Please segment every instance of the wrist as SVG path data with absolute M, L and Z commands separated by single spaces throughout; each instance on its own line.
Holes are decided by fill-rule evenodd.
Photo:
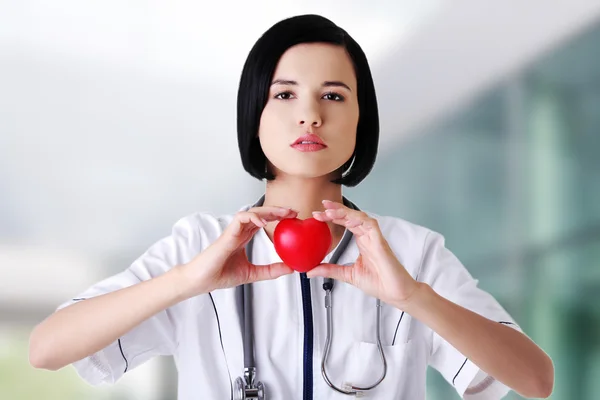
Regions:
M 175 297 L 177 298 L 177 302 L 180 302 L 207 292 L 209 292 L 200 286 L 197 281 L 199 279 L 193 275 L 195 269 L 193 264 L 188 263 L 175 266 L 167 273 L 171 275 L 172 284 L 175 289 Z
M 415 316 L 428 307 L 431 303 L 436 294 L 428 284 L 416 281 L 415 283 L 415 287 L 409 296 L 401 301 L 400 301 L 395 304 L 397 308 L 408 313 L 409 314 Z

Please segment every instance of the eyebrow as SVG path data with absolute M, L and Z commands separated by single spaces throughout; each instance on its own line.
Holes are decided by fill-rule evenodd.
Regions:
M 324 87 L 341 87 L 345 88 L 350 91 L 352 91 L 352 90 L 348 85 L 343 82 L 339 81 L 326 81 L 322 83 L 323 88 Z M 298 85 L 298 82 L 293 80 L 279 79 L 277 79 L 272 82 L 271 86 L 276 85 Z

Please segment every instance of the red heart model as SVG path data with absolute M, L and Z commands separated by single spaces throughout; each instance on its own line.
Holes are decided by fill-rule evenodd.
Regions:
M 324 222 L 311 218 L 305 220 L 301 220 L 297 218 L 288 218 L 280 221 L 277 225 L 274 231 L 274 245 L 277 253 L 285 264 L 291 268 L 299 272 L 306 272 L 319 265 L 327 254 L 332 241 L 331 234 L 328 225 Z

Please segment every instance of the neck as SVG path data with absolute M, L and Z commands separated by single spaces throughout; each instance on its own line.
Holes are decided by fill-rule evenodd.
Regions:
M 286 176 L 280 173 L 274 181 L 267 181 L 264 206 L 271 206 L 288 207 L 298 211 L 298 219 L 306 219 L 312 217 L 312 211 L 324 211 L 322 200 L 329 200 L 338 202 L 342 202 L 342 186 L 329 181 L 333 178 L 328 176 L 321 178 L 305 178 Z M 329 223 L 334 245 L 339 241 L 344 231 L 344 227 Z M 272 239 L 272 233 L 276 224 L 269 224 L 266 228 L 268 234 Z
M 338 202 L 342 202 L 342 190 L 341 185 L 331 183 L 327 178 L 321 179 L 308 179 L 304 178 L 279 176 L 276 180 L 268 181 L 266 187 L 264 206 L 270 206 L 289 207 L 299 212 L 298 219 L 304 219 L 312 217 L 312 211 L 324 211 L 322 200 L 329 200 Z

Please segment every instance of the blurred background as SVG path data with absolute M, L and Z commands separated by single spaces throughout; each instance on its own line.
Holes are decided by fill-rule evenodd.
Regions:
M 174 221 L 193 212 L 229 213 L 259 197 L 264 186 L 244 173 L 238 154 L 235 130 L 235 104 L 238 79 L 246 55 L 260 34 L 278 20 L 299 13 L 321 13 L 346 29 L 364 48 L 372 67 L 379 98 L 382 131 L 378 164 L 364 184 L 344 192 L 367 210 L 398 216 L 444 233 L 448 244 L 485 289 L 494 295 L 556 363 L 555 400 L 598 399 L 600 385 L 600 1 L 515 1 L 447 0 L 220 2 L 168 1 L 0 1 L 0 399 L 94 400 L 119 399 L 169 400 L 176 397 L 176 374 L 171 358 L 156 359 L 126 374 L 116 386 L 93 388 L 82 382 L 71 367 L 55 372 L 35 370 L 28 363 L 28 339 L 32 328 L 62 303 L 100 279 L 123 270 L 156 240 L 169 234 Z M 459 398 L 436 371 L 429 372 L 428 400 L 442 400 Z

